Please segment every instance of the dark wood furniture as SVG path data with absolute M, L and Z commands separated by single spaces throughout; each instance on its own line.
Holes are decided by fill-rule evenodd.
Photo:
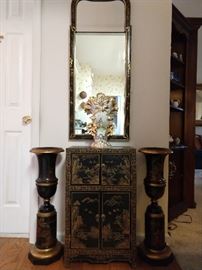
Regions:
M 65 232 L 64 263 L 68 268 L 70 261 L 85 261 L 97 263 L 105 263 L 113 261 L 127 261 L 133 266 L 135 266 L 136 260 L 136 181 L 135 154 L 135 150 L 131 148 L 108 148 L 102 149 L 86 147 L 78 147 L 76 148 L 68 148 L 66 151 L 66 197 L 65 201 L 66 205 Z
M 172 11 L 172 34 L 171 57 L 171 62 L 170 99 L 180 99 L 180 106 L 176 108 L 170 107 L 170 134 L 173 138 L 174 142 L 170 144 L 173 154 L 170 158 L 169 189 L 169 204 L 168 219 L 171 220 L 181 214 L 189 207 L 195 207 L 194 194 L 194 169 L 195 165 L 194 156 L 195 117 L 196 83 L 197 44 L 197 33 L 198 27 L 194 25 L 186 18 L 173 6 Z

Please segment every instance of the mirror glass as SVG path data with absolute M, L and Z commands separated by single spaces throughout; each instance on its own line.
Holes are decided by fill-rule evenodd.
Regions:
M 99 93 L 103 93 L 107 96 L 111 96 L 115 98 L 118 107 L 118 111 L 114 123 L 115 125 L 114 134 L 119 135 L 124 135 L 125 103 L 125 86 L 126 82 L 125 65 L 125 46 L 126 42 L 124 33 L 76 33 L 75 44 L 75 54 L 74 69 L 75 71 L 74 76 L 75 86 L 74 84 L 75 114 L 75 134 L 85 134 L 86 130 L 85 128 L 91 120 L 89 116 L 84 111 L 82 106 L 83 102 L 86 102 L 91 96 L 95 96 Z
M 122 1 L 104 1 L 100 2 L 86 1 L 81 1 L 78 6 L 71 6 L 76 9 L 71 13 L 74 14 L 72 22 L 70 38 L 70 116 L 70 138 L 77 139 L 93 138 L 88 134 L 87 126 L 91 121 L 90 117 L 84 110 L 84 105 L 90 97 L 95 97 L 99 92 L 115 99 L 118 108 L 116 116 L 114 118 L 114 131 L 111 139 L 128 139 L 129 135 L 129 97 L 130 75 L 130 26 L 124 26 L 124 13 L 125 9 Z M 100 11 L 98 16 L 99 20 L 95 20 L 95 14 L 91 9 L 96 7 Z M 122 10 L 122 16 L 119 21 L 116 13 L 120 14 Z M 113 4 L 116 4 L 117 9 L 113 9 Z M 100 16 L 101 10 L 105 16 Z M 90 20 L 89 14 L 94 14 Z M 78 22 L 78 26 L 76 26 L 76 17 Z M 75 13 L 78 7 L 79 13 Z
M 202 84 L 198 84 L 197 86 L 196 93 L 196 120 L 200 120 L 202 123 Z

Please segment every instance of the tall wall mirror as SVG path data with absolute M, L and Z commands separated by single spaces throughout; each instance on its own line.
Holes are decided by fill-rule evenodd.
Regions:
M 98 93 L 102 93 L 115 99 L 118 108 L 116 116 L 114 119 L 114 131 L 110 139 L 129 140 L 129 134 L 130 85 L 131 48 L 130 0 L 72 0 L 71 9 L 70 46 L 70 135 L 70 139 L 92 139 L 86 127 L 90 121 L 90 116 L 83 110 L 83 104 L 91 97 L 95 97 Z

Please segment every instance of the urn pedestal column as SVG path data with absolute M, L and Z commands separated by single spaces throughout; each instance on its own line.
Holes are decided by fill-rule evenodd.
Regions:
M 163 170 L 165 157 L 173 152 L 169 149 L 165 148 L 151 147 L 146 148 L 142 148 L 138 151 L 144 154 L 146 159 L 147 173 L 146 177 L 144 180 L 145 191 L 147 195 L 151 198 L 151 204 L 147 208 L 145 214 L 145 237 L 144 241 L 138 248 L 141 257 L 146 261 L 152 264 L 157 265 L 165 265 L 171 262 L 173 258 L 173 255 L 170 249 L 166 244 L 165 239 L 165 227 L 164 222 L 165 218 L 161 206 L 159 206 L 157 200 L 163 196 L 165 189 L 166 185 L 166 181 L 163 176 Z
M 37 224 L 36 241 L 35 245 L 31 247 L 28 257 L 33 264 L 49 264 L 59 259 L 63 253 L 63 248 L 62 244 L 58 241 L 56 237 L 57 229 L 57 215 L 56 211 L 54 207 L 50 202 L 50 198 L 55 194 L 57 187 L 58 180 L 55 175 L 55 171 L 56 159 L 59 153 L 65 151 L 61 148 L 47 147 L 32 148 L 29 152 L 35 153 L 37 157 L 38 161 L 39 169 L 39 175 L 36 181 L 37 190 L 40 197 L 42 197 L 44 201 L 40 207 L 37 214 Z

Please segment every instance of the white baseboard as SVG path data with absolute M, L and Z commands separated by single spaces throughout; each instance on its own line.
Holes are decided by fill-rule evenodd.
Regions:
M 57 237 L 58 241 L 60 241 L 63 245 L 64 243 L 64 236 L 65 236 L 63 231 L 63 233 L 59 232 L 57 235 Z
M 25 234 L 11 233 L 0 233 L 0 237 L 5 238 L 29 238 L 29 234 Z

